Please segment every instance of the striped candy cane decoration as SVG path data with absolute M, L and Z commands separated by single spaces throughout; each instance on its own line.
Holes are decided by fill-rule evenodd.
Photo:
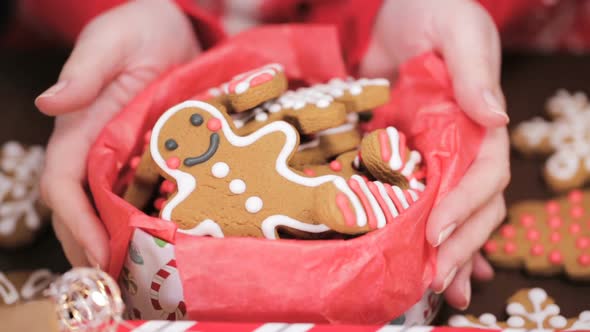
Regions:
M 161 268 L 157 272 L 152 279 L 150 290 L 150 297 L 152 306 L 155 310 L 164 311 L 159 299 L 160 299 L 160 290 L 162 286 L 170 276 L 174 273 L 178 273 L 175 259 L 171 259 L 168 263 Z M 165 312 L 166 315 L 165 320 L 179 320 L 183 318 L 186 314 L 186 306 L 184 301 L 180 301 L 176 309 L 172 312 Z

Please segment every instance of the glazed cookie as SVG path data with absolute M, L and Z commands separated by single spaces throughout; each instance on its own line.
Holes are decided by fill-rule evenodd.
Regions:
M 566 318 L 560 314 L 560 308 L 550 296 L 541 288 L 521 289 L 508 299 L 507 303 L 506 312 L 510 317 L 505 321 L 499 321 L 494 315 L 487 313 L 483 314 L 478 317 L 470 315 L 465 316 L 461 315 L 456 315 L 450 318 L 449 322 L 449 326 L 456 327 L 505 330 L 510 329 L 517 331 L 531 331 L 576 330 L 590 330 L 590 311 L 584 311 L 576 318 Z
M 590 192 L 575 190 L 567 195 L 556 200 L 523 202 L 512 206 L 509 210 L 509 219 L 507 223 L 499 228 L 485 245 L 484 249 L 490 261 L 496 265 L 504 267 L 519 267 L 524 266 L 531 274 L 553 275 L 564 272 L 572 279 L 581 280 L 590 280 L 590 225 L 587 221 L 590 217 L 590 211 L 586 211 L 590 203 Z
M 228 122 L 228 116 L 210 104 L 197 101 L 188 101 L 171 108 L 162 115 L 154 127 L 150 143 L 151 155 L 165 177 L 177 184 L 177 190 L 165 203 L 160 215 L 162 219 L 176 222 L 181 232 L 196 235 L 207 235 L 216 237 L 241 236 L 277 238 L 277 227 L 287 227 L 311 233 L 319 233 L 331 230 L 349 234 L 361 234 L 371 230 L 383 227 L 419 198 L 416 192 L 377 182 L 371 182 L 356 175 L 348 179 L 334 175 L 315 177 L 304 176 L 288 166 L 288 162 L 298 146 L 298 136 L 293 127 L 282 121 L 274 122 L 247 136 L 240 136 L 234 133 Z M 284 203 L 289 198 L 289 204 Z
M 41 270 L 29 271 L 7 272 L 0 272 L 0 301 L 1 299 L 0 306 L 14 305 L 19 303 L 36 299 L 43 297 L 43 291 L 48 288 L 51 282 L 55 279 L 55 275 L 48 270 L 42 269 Z
M 283 68 L 280 64 L 273 63 L 235 76 L 232 80 L 222 86 L 223 93 L 227 96 L 227 100 L 233 111 L 238 112 L 242 112 L 255 107 L 271 99 L 279 97 L 287 88 L 288 83 Z
M 36 235 L 49 217 L 49 211 L 39 201 L 39 179 L 44 160 L 44 149 L 39 146 L 26 147 L 16 142 L 7 142 L 1 147 L 0 168 L 0 247 L 12 248 L 27 244 L 33 241 Z
M 547 110 L 553 121 L 548 121 L 537 117 L 519 124 L 512 133 L 511 140 L 514 147 L 525 155 L 537 154 L 549 156 L 545 163 L 544 174 L 545 180 L 551 188 L 557 191 L 562 191 L 580 187 L 590 179 L 590 107 L 587 102 L 586 96 L 582 93 L 570 94 L 562 90 L 549 100 L 547 104 Z
M 375 178 L 381 181 L 421 191 L 425 189 L 423 181 L 424 177 L 421 154 L 418 151 L 409 149 L 406 143 L 405 135 L 392 126 L 387 128 L 375 130 L 363 138 L 359 155 L 360 161 Z

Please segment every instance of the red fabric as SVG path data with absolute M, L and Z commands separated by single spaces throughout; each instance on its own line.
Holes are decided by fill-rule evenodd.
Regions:
M 427 167 L 427 188 L 419 200 L 396 221 L 383 229 L 349 241 L 277 241 L 247 238 L 230 238 L 220 239 L 193 237 L 175 232 L 175 224 L 147 216 L 127 203 L 112 191 L 123 166 L 141 148 L 144 134 L 166 109 L 206 89 L 226 81 L 233 75 L 269 62 L 282 62 L 291 81 L 323 82 L 333 77 L 346 75 L 335 30 L 327 27 L 288 25 L 253 29 L 243 33 L 163 76 L 141 93 L 105 127 L 89 154 L 88 168 L 89 182 L 97 209 L 110 235 L 111 261 L 107 271 L 117 277 L 123 263 L 132 231 L 136 226 L 175 244 L 177 265 L 183 285 L 189 319 L 236 321 L 296 321 L 369 324 L 385 322 L 401 314 L 417 301 L 431 282 L 434 274 L 435 250 L 425 242 L 425 224 L 433 204 L 459 180 L 473 160 L 483 137 L 483 130 L 468 119 L 453 100 L 451 83 L 442 60 L 432 53 L 411 60 L 401 68 L 400 79 L 393 89 L 391 103 L 377 112 L 373 126 L 396 125 L 408 135 L 411 143 L 423 152 Z

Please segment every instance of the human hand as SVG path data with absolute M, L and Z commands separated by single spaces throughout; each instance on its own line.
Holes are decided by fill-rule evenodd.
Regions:
M 146 0 L 137 0 L 122 5 L 100 15 L 87 25 L 80 35 L 72 52 L 62 70 L 57 83 L 38 97 L 35 102 L 38 108 L 45 114 L 57 116 L 53 133 L 48 144 L 45 168 L 41 181 L 42 199 L 53 209 L 53 226 L 68 259 L 74 266 L 87 265 L 106 267 L 109 258 L 108 247 L 108 237 L 103 225 L 97 217 L 85 191 L 86 165 L 87 154 L 92 144 L 105 124 L 139 92 L 162 72 L 174 65 L 187 61 L 199 53 L 200 48 L 188 19 L 172 1 Z
M 469 305 L 471 293 L 470 275 L 480 279 L 489 279 L 493 277 L 493 270 L 478 251 L 494 228 L 503 220 L 506 210 L 502 193 L 510 179 L 508 135 L 505 126 L 509 120 L 505 110 L 505 104 L 499 81 L 501 60 L 499 37 L 491 18 L 476 2 L 469 0 L 417 0 L 413 1 L 389 0 L 384 3 L 373 30 L 373 39 L 360 68 L 362 76 L 382 76 L 393 78 L 399 65 L 413 56 L 433 50 L 441 54 L 449 69 L 457 102 L 469 117 L 481 125 L 487 127 L 487 133 L 477 157 L 457 186 L 433 209 L 427 225 L 426 236 L 430 244 L 439 247 L 437 259 L 437 273 L 431 287 L 435 292 L 444 293 L 448 303 L 462 310 Z

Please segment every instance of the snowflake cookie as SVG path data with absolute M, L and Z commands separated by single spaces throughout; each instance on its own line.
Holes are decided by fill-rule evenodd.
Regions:
M 543 289 L 537 288 L 519 290 L 511 298 L 510 296 L 506 310 L 509 317 L 506 321 L 500 321 L 493 315 L 488 312 L 477 317 L 470 315 L 465 316 L 461 315 L 452 316 L 448 324 L 453 327 L 466 327 L 486 329 L 515 329 L 531 331 L 544 331 L 557 329 L 565 331 L 582 330 L 586 330 L 590 329 L 590 311 L 584 311 L 575 318 L 566 318 L 560 314 L 560 308 L 554 301 Z

